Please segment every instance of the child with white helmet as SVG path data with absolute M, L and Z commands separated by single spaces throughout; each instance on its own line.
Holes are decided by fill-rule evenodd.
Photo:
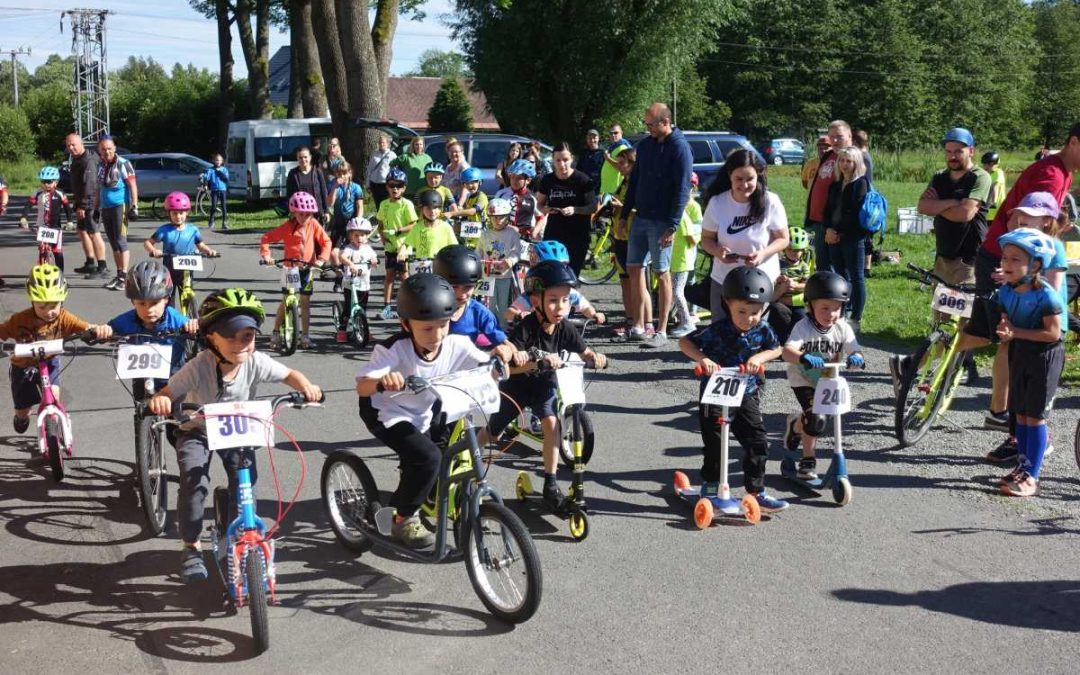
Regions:
M 362 216 L 350 219 L 345 227 L 346 241 L 332 252 L 333 263 L 341 269 L 343 275 L 342 284 L 344 296 L 344 309 L 341 313 L 340 323 L 337 327 L 336 342 L 344 344 L 347 340 L 346 329 L 352 310 L 352 288 L 356 289 L 358 302 L 366 314 L 370 288 L 371 272 L 377 263 L 378 257 L 375 251 L 368 243 L 368 238 L 373 229 L 371 222 Z

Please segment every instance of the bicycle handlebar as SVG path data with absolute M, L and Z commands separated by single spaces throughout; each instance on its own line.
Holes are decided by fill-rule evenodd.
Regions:
M 92 330 L 86 330 L 81 333 L 57 339 L 62 340 L 65 345 L 78 341 L 82 341 L 86 344 L 94 344 L 96 339 L 95 334 Z M 22 344 L 28 344 L 30 343 L 8 342 L 4 342 L 0 344 L 0 351 L 7 353 L 14 353 L 17 345 Z M 33 340 L 29 342 L 39 342 L 48 340 Z
M 285 263 L 292 263 L 302 267 L 310 268 L 315 267 L 322 267 L 322 261 L 314 263 L 295 258 L 284 258 L 279 260 L 272 260 L 268 261 L 261 259 L 259 261 L 259 266 L 269 266 L 271 265 L 279 268 L 283 267 Z
M 276 396 L 269 399 L 272 403 L 272 409 L 276 411 L 281 406 L 286 405 L 298 409 L 320 405 L 326 400 L 323 392 L 318 402 L 308 402 L 300 391 L 293 391 L 288 393 Z M 192 420 L 193 415 L 186 415 L 185 411 L 196 412 L 202 409 L 205 404 L 188 403 L 174 401 L 172 406 L 171 417 L 157 424 L 169 424 L 182 425 Z
M 950 289 L 966 293 L 976 293 L 976 287 L 972 284 L 953 284 L 943 279 L 932 271 L 918 266 L 909 262 L 906 267 L 915 272 L 921 277 L 920 281 L 924 281 L 933 280 Z
M 457 371 L 430 378 L 426 378 L 414 375 L 410 375 L 405 378 L 405 388 L 391 394 L 392 399 L 405 394 L 418 394 L 444 380 L 459 377 L 464 371 Z M 485 369 L 489 372 L 498 371 L 498 381 L 503 382 L 510 376 L 505 363 L 496 357 L 492 357 L 487 363 L 471 370 Z M 387 391 L 380 381 L 376 387 L 376 392 L 383 393 Z

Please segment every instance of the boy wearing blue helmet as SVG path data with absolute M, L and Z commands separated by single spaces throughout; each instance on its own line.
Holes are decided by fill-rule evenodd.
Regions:
M 531 240 L 533 229 L 544 219 L 544 215 L 540 212 L 535 195 L 529 189 L 529 183 L 536 177 L 536 169 L 532 162 L 524 159 L 516 159 L 506 170 L 510 177 L 510 186 L 497 191 L 495 197 L 507 200 L 512 204 L 511 219 L 511 224 L 523 239 Z
M 564 263 L 569 263 L 569 253 L 565 246 L 560 242 L 552 240 L 546 240 L 532 244 L 529 248 L 530 265 L 534 266 L 546 260 L 552 260 Z M 571 312 L 581 314 L 587 319 L 601 325 L 606 322 L 605 314 L 597 311 L 585 297 L 576 288 L 570 288 L 570 296 Z M 503 314 L 503 318 L 510 324 L 532 312 L 532 307 L 528 294 L 524 293 L 519 296 Z

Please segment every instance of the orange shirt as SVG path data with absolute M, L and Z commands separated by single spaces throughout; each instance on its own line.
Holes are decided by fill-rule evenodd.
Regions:
M 280 242 L 284 244 L 284 258 L 296 258 L 310 262 L 314 262 L 316 258 L 316 244 L 318 248 L 318 260 L 327 261 L 330 255 L 332 244 L 323 227 L 313 218 L 308 218 L 302 226 L 296 227 L 291 218 L 277 227 L 265 233 L 260 240 L 260 257 L 270 257 L 270 244 Z
M 90 324 L 63 308 L 55 321 L 45 322 L 39 318 L 32 307 L 16 313 L 0 324 L 0 339 L 26 343 L 38 341 L 58 339 L 75 335 L 87 330 Z M 37 364 L 36 359 L 25 357 L 11 357 L 12 366 L 23 368 Z
M 821 160 L 817 169 L 816 177 L 811 185 L 807 212 L 809 222 L 814 223 L 824 223 L 826 204 L 828 197 L 829 187 L 834 180 L 836 168 L 836 152 L 830 151 Z

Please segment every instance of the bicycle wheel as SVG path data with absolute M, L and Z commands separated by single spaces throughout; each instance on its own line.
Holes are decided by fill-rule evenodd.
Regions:
M 479 530 L 483 541 L 476 541 L 476 530 L 470 522 L 468 535 L 469 539 L 465 561 L 471 584 L 485 606 L 496 618 L 513 623 L 527 621 L 536 611 L 540 603 L 542 591 L 542 582 L 540 562 L 532 540 L 519 518 L 503 504 L 487 502 L 479 506 Z
M 595 285 L 604 283 L 611 279 L 616 273 L 616 267 L 613 253 L 611 249 L 611 228 L 606 225 L 602 227 L 593 226 L 589 244 L 579 278 L 582 283 L 588 285 Z
M 335 329 L 341 325 L 341 317 L 343 310 L 343 303 L 340 301 L 336 301 L 332 303 L 332 321 Z
M 256 546 L 248 548 L 245 565 L 245 578 L 252 634 L 256 653 L 261 654 L 269 648 L 269 632 L 267 608 L 266 565 L 261 547 Z
M 182 305 L 181 312 L 188 318 L 198 318 L 198 308 L 195 293 L 192 291 L 188 297 L 182 300 Z M 189 361 L 197 355 L 199 350 L 199 342 L 195 339 L 184 340 L 184 351 L 186 361 Z
M 559 452 L 564 464 L 571 469 L 575 461 L 572 444 L 573 430 L 573 417 L 569 406 L 564 412 L 561 422 L 561 441 L 559 447 Z M 586 465 L 591 458 L 594 446 L 594 428 L 588 413 L 583 410 L 580 413 L 583 445 L 582 450 L 582 460 Z
M 162 219 L 168 217 L 163 207 L 163 197 L 159 196 L 152 199 L 150 205 L 150 209 L 152 216 L 156 219 Z
M 1077 462 L 1078 467 L 1080 467 L 1080 420 L 1078 420 L 1075 431 L 1074 436 L 1074 456 Z
M 153 424 L 163 419 L 159 417 L 144 416 L 139 419 L 136 437 L 136 458 L 139 488 L 142 507 L 150 531 L 153 536 L 158 536 L 165 530 L 167 514 L 167 476 L 163 448 L 164 431 L 153 428 Z
M 46 445 L 49 456 L 49 462 L 53 478 L 57 482 L 61 482 L 64 477 L 64 462 L 62 454 L 64 452 L 65 445 L 58 417 L 52 416 L 47 418 L 45 423 Z
M 370 330 L 366 314 L 362 309 L 358 309 L 353 315 L 351 323 L 352 333 L 352 341 L 358 348 L 362 349 L 366 347 L 370 340 Z
M 941 395 L 941 389 L 933 387 L 933 382 L 938 373 L 949 366 L 945 358 L 949 337 L 938 331 L 934 331 L 910 357 L 908 370 L 903 375 L 895 406 L 895 433 L 900 444 L 905 447 L 914 444 L 926 435 L 936 418 L 944 399 Z
M 295 353 L 298 345 L 300 326 L 299 305 L 298 301 L 294 299 L 292 303 L 286 303 L 281 328 L 281 347 L 280 351 L 283 356 L 289 356 Z
M 320 483 L 323 505 L 337 539 L 346 548 L 358 554 L 369 550 L 372 543 L 366 532 L 374 527 L 374 514 L 381 508 L 377 486 L 369 470 L 361 459 L 349 451 L 336 451 L 327 458 L 322 469 Z

